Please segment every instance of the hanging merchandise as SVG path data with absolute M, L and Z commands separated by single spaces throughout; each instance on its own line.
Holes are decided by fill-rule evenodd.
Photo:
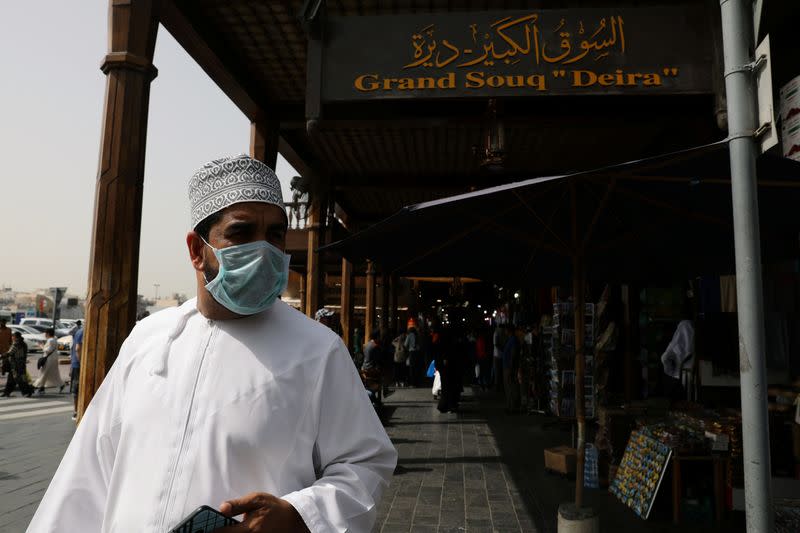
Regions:
M 599 484 L 598 449 L 592 444 L 587 442 L 585 449 L 584 476 L 584 488 L 596 489 L 599 488 Z
M 545 349 L 545 362 L 549 368 L 548 372 L 550 384 L 549 389 L 549 400 L 550 410 L 553 415 L 564 418 L 575 418 L 575 389 L 574 364 L 575 342 L 574 307 L 572 301 L 563 301 L 553 304 L 552 327 L 543 330 L 543 336 L 550 339 L 550 343 Z M 594 359 L 592 355 L 595 342 L 595 305 L 587 302 L 584 309 L 584 349 L 586 365 L 586 372 L 584 379 L 585 416 L 590 419 L 595 417 Z
M 782 152 L 784 157 L 800 161 L 800 76 L 797 76 L 782 87 L 779 92 L 780 96 L 779 103 L 779 113 L 781 125 Z

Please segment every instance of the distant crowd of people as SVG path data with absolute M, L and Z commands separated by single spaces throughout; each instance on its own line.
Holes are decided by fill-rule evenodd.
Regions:
M 351 355 L 368 389 L 377 389 L 377 383 L 383 384 L 383 391 L 390 384 L 397 388 L 428 386 L 434 383 L 434 396 L 438 401 L 437 407 L 442 412 L 457 412 L 465 382 L 484 390 L 493 390 L 505 395 L 507 414 L 520 413 L 524 407 L 530 408 L 540 388 L 537 367 L 539 348 L 537 325 L 522 328 L 510 323 L 472 328 L 451 324 L 432 323 L 429 327 L 422 321 L 420 328 L 410 324 L 408 328 L 392 338 L 389 333 L 376 328 L 363 338 L 358 327 L 354 331 Z M 337 316 L 333 311 L 321 309 L 314 318 L 335 330 L 340 329 Z
M 28 347 L 22 334 L 18 331 L 12 333 L 5 320 L 0 320 L 0 374 L 8 376 L 1 397 L 8 397 L 18 388 L 23 396 L 32 397 L 35 391 L 40 395 L 44 394 L 46 387 L 58 388 L 61 394 L 67 384 L 61 376 L 58 359 L 59 351 L 54 328 L 45 329 L 45 341 L 42 347 L 42 355 L 37 359 L 38 377 L 32 380 L 27 370 L 28 355 Z M 74 404 L 73 421 L 77 416 L 77 400 L 80 369 L 80 352 L 83 336 L 82 322 L 79 320 L 71 331 L 72 341 L 70 359 L 70 377 L 69 384 Z

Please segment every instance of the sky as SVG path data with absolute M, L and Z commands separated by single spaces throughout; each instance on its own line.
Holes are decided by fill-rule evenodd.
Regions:
M 3 225 L 4 245 L 0 249 L 0 285 L 22 291 L 55 286 L 68 286 L 68 293 L 84 297 L 87 289 L 95 187 L 99 152 L 106 76 L 98 68 L 107 51 L 108 0 L 43 0 L 36 2 L 0 2 L 0 156 L 4 163 L 0 172 L 0 219 Z M 159 29 L 154 60 L 160 74 L 152 83 L 147 134 L 138 292 L 151 299 L 157 283 L 159 296 L 180 293 L 195 296 L 195 280 L 184 243 L 189 221 L 186 185 L 193 171 L 211 159 L 249 151 L 249 121 L 185 52 L 164 28 Z M 294 169 L 279 156 L 277 172 L 287 198 Z

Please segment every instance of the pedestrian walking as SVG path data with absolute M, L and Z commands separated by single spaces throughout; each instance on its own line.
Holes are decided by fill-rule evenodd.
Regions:
M 406 361 L 408 357 L 408 353 L 405 346 L 406 333 L 400 333 L 392 342 L 394 349 L 393 357 L 395 386 L 399 387 L 407 385 Z
M 43 347 L 43 355 L 44 363 L 40 370 L 40 374 L 32 386 L 38 389 L 39 394 L 45 393 L 45 387 L 58 387 L 60 394 L 63 390 L 65 383 L 60 375 L 58 357 L 58 345 L 55 336 L 55 332 L 53 328 L 49 328 L 45 331 L 46 341 Z
M 78 320 L 78 329 L 74 332 L 71 350 L 70 390 L 73 396 L 74 410 L 72 417 L 73 420 L 77 420 L 77 409 L 80 374 L 80 359 L 83 340 L 83 330 L 81 322 Z
M 356 327 L 353 334 L 353 345 L 352 358 L 357 368 L 360 368 L 363 361 L 364 356 L 363 352 L 364 346 L 363 337 L 360 328 Z
M 16 387 L 19 387 L 21 394 L 30 398 L 33 392 L 33 387 L 29 384 L 26 373 L 27 359 L 27 347 L 20 332 L 15 332 L 13 336 L 11 347 L 2 355 L 3 360 L 2 364 L 7 369 L 8 375 L 5 388 L 2 394 L 3 397 L 9 397 Z
M 376 327 L 371 333 L 367 344 L 364 351 L 364 358 L 361 369 L 364 371 L 374 371 L 379 369 L 382 356 L 381 352 L 382 348 L 380 340 L 380 331 Z
M 82 327 L 82 322 L 81 320 L 77 320 L 75 324 L 71 329 L 70 327 L 69 335 L 74 337 L 78 330 L 83 328 Z
M 476 357 L 479 370 L 478 375 L 478 384 L 484 392 L 491 384 L 492 362 L 493 358 L 488 351 L 491 343 L 486 330 L 479 330 L 476 341 Z
M 6 354 L 11 347 L 13 342 L 12 337 L 12 333 L 11 329 L 7 327 L 7 321 L 4 319 L 0 319 L 0 354 Z
M 244 515 L 243 523 L 230 529 L 252 532 L 371 531 L 381 499 L 396 466 L 397 454 L 369 400 L 344 343 L 331 329 L 305 316 L 278 298 L 287 286 L 289 258 L 284 252 L 288 222 L 279 180 L 271 168 L 259 161 L 243 155 L 211 162 L 196 172 L 188 184 L 192 225 L 186 241 L 198 297 L 143 319 L 134 327 L 88 407 L 27 531 L 31 532 L 170 531 L 202 504 L 217 507 L 226 516 Z
M 419 386 L 423 371 L 424 362 L 421 358 L 419 348 L 418 336 L 416 328 L 412 326 L 408 329 L 405 341 L 405 347 L 407 352 L 407 356 L 408 384 L 415 387 Z
M 444 328 L 440 333 L 438 342 L 434 350 L 436 368 L 440 374 L 442 387 L 437 408 L 441 412 L 457 412 L 461 390 L 461 382 L 464 371 L 460 361 L 465 357 L 462 351 L 465 347 L 464 343 L 459 341 L 461 335 L 449 328 Z
M 504 389 L 503 358 L 503 352 L 507 339 L 505 332 L 505 327 L 502 325 L 497 325 L 493 335 L 493 378 L 496 392 L 502 393 Z

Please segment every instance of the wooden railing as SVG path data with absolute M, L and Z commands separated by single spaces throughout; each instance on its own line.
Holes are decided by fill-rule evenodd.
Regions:
M 309 203 L 305 201 L 300 201 L 298 202 L 286 202 L 285 204 L 288 221 L 288 230 L 301 230 L 306 229 L 308 220 Z

